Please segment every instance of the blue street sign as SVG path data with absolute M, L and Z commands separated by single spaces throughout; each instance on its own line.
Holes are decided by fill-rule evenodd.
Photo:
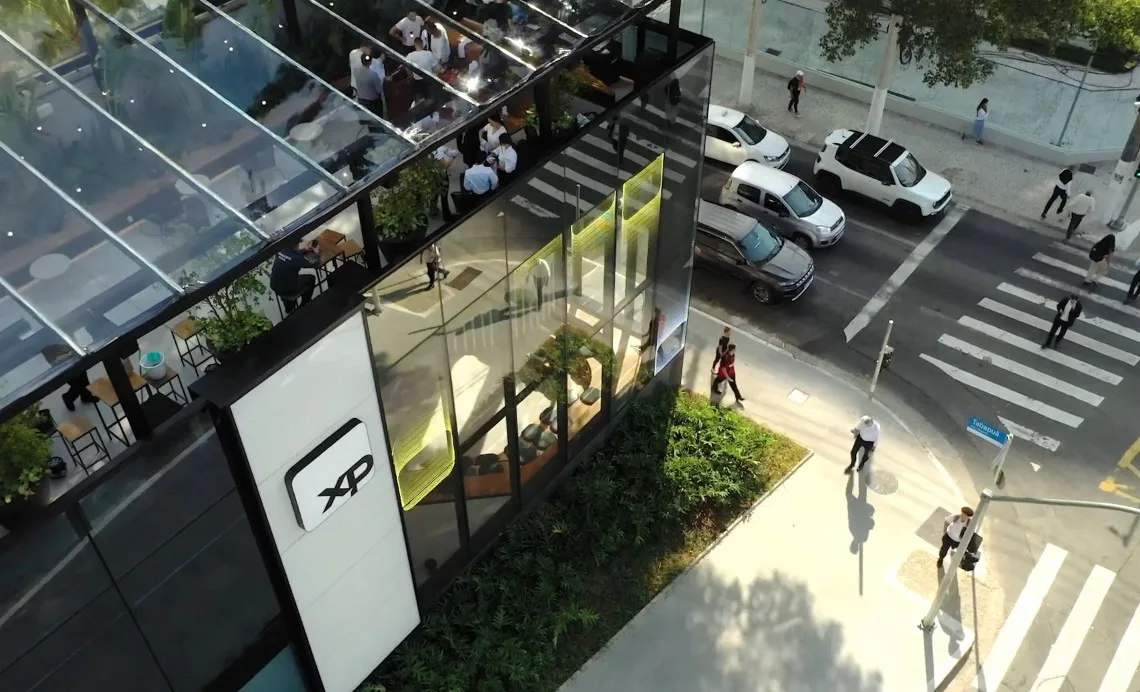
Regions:
M 1007 444 L 1009 437 L 1008 433 L 975 417 L 971 417 L 966 427 L 966 431 L 987 441 L 999 447 L 1003 447 Z

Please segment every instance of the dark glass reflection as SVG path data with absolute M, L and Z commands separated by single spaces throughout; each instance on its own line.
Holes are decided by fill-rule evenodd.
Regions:
M 629 5 L 618 0 L 528 0 L 528 4 L 538 9 L 583 35 L 591 36 L 599 33 L 607 26 L 615 22 L 631 11 L 632 0 Z
M 450 0 L 445 6 L 449 16 L 474 30 L 533 65 L 539 66 L 569 53 L 575 43 L 585 35 L 552 18 L 536 8 L 514 0 L 495 0 L 491 2 L 474 4 L 461 0 Z

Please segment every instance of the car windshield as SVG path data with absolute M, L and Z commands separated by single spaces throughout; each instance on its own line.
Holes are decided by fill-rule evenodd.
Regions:
M 823 199 L 820 195 L 802 181 L 791 190 L 783 199 L 795 215 L 801 218 L 809 216 L 817 211 L 822 205 Z
M 767 130 L 755 120 L 749 116 L 745 115 L 741 121 L 733 128 L 736 134 L 742 138 L 748 145 L 755 145 L 760 143 L 767 134 Z
M 927 171 L 923 168 L 911 154 L 907 153 L 905 157 L 898 161 L 893 167 L 899 182 L 903 187 L 912 187 L 922 180 Z
M 764 264 L 778 253 L 783 244 L 783 240 L 770 230 L 758 222 L 754 227 L 739 243 L 739 248 L 747 260 L 753 264 Z

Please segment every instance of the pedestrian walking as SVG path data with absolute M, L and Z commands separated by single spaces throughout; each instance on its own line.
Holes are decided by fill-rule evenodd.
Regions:
M 1057 210 L 1058 215 L 1062 214 L 1069 196 L 1073 176 L 1073 172 L 1071 168 L 1065 168 L 1059 174 L 1053 190 L 1041 214 L 1041 219 L 1044 220 L 1055 200 L 1060 200 L 1060 204 Z
M 735 369 L 735 356 L 736 348 L 735 344 L 729 344 L 724 354 L 720 360 L 720 364 L 717 370 L 713 385 L 714 391 L 719 394 L 723 393 L 724 384 L 726 381 L 728 385 L 732 390 L 737 404 L 743 403 L 745 399 L 742 395 L 737 385 Z
M 617 164 L 619 168 L 623 165 L 624 155 L 629 135 L 629 126 L 620 118 L 619 114 L 615 114 L 611 120 L 609 128 L 609 136 L 610 142 L 617 156 Z
M 844 470 L 845 474 L 851 473 L 853 469 L 858 472 L 862 470 L 869 460 L 877 445 L 881 432 L 881 425 L 870 416 L 863 416 L 851 430 L 854 437 L 854 442 L 850 452 L 850 463 Z M 862 459 L 858 461 L 858 454 L 861 449 L 863 453 Z
M 979 145 L 983 144 L 983 136 L 985 124 L 988 114 L 988 98 L 983 98 L 977 106 L 975 119 L 973 124 L 972 135 Z M 962 133 L 962 139 L 965 140 L 968 134 Z
M 1070 240 L 1076 230 L 1082 222 L 1084 217 L 1095 211 L 1095 201 L 1092 191 L 1084 191 L 1078 195 L 1069 203 L 1070 217 L 1066 233 L 1065 240 Z
M 75 403 L 79 399 L 85 404 L 95 404 L 100 400 L 88 389 L 89 384 L 88 373 L 84 371 L 75 375 L 66 382 L 67 388 L 62 395 L 62 400 L 69 411 L 76 411 Z M 64 346 L 56 344 L 50 344 L 42 349 L 41 353 L 52 367 L 72 360 L 75 356 L 71 350 Z
M 426 290 L 429 290 L 433 288 L 439 275 L 445 277 L 450 273 L 442 266 L 442 254 L 438 243 L 433 243 L 421 253 L 420 262 L 426 266 L 429 283 Z
M 731 341 L 731 329 L 725 326 L 723 333 L 718 342 L 715 353 L 712 368 L 714 374 L 718 371 L 718 366 L 727 351 Z
M 966 530 L 974 515 L 974 510 L 969 507 L 962 507 L 958 514 L 948 516 L 944 521 L 944 531 L 936 564 L 941 567 L 943 561 L 950 551 L 958 548 Z
M 1126 304 L 1135 300 L 1137 296 L 1140 296 L 1140 258 L 1134 262 L 1134 268 L 1136 270 L 1132 278 L 1128 292 L 1124 301 Z
M 801 92 L 808 90 L 805 83 L 803 71 L 798 70 L 793 78 L 788 82 L 787 87 L 790 97 L 787 109 L 790 112 L 794 112 L 797 118 L 801 116 L 798 109 Z
M 537 303 L 537 308 L 543 308 L 545 297 L 544 290 L 546 285 L 549 284 L 551 277 L 551 269 L 549 264 L 544 258 L 539 258 L 532 267 L 530 274 L 535 287 Z
M 1090 263 L 1082 284 L 1092 287 L 1096 286 L 1100 278 L 1106 275 L 1110 266 L 1111 258 L 1115 251 L 1115 235 L 1110 233 L 1093 245 L 1089 252 Z
M 666 119 L 669 130 L 675 126 L 683 96 L 679 80 L 673 77 L 666 87 Z
M 1041 348 L 1057 348 L 1069 329 L 1073 326 L 1083 310 L 1082 304 L 1078 296 L 1074 293 L 1058 302 L 1054 318 L 1046 340 Z

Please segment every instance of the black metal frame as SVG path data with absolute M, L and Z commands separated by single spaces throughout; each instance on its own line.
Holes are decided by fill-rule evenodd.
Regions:
M 450 130 L 434 134 L 419 144 L 419 149 L 394 166 L 338 200 L 315 210 L 307 220 L 289 231 L 273 238 L 258 252 L 237 262 L 206 285 L 196 290 L 188 291 L 157 313 L 137 323 L 108 346 L 79 358 L 50 378 L 10 401 L 0 412 L 0 420 L 4 420 L 36 401 L 44 398 L 64 383 L 78 371 L 86 370 L 106 357 L 105 352 L 123 341 L 135 341 L 171 318 L 188 310 L 224 286 L 231 283 L 312 231 L 360 200 L 368 200 L 372 191 L 405 168 L 415 164 L 422 156 L 430 155 L 433 148 L 455 135 Z M 498 110 L 509 101 L 529 89 L 544 86 L 551 76 L 586 53 L 609 41 L 626 27 L 637 22 L 657 22 L 646 17 L 667 0 L 652 0 L 608 27 L 607 31 L 581 40 L 570 53 L 535 70 L 530 77 L 478 108 L 468 122 L 475 123 Z M 703 38 L 694 35 L 694 43 Z

